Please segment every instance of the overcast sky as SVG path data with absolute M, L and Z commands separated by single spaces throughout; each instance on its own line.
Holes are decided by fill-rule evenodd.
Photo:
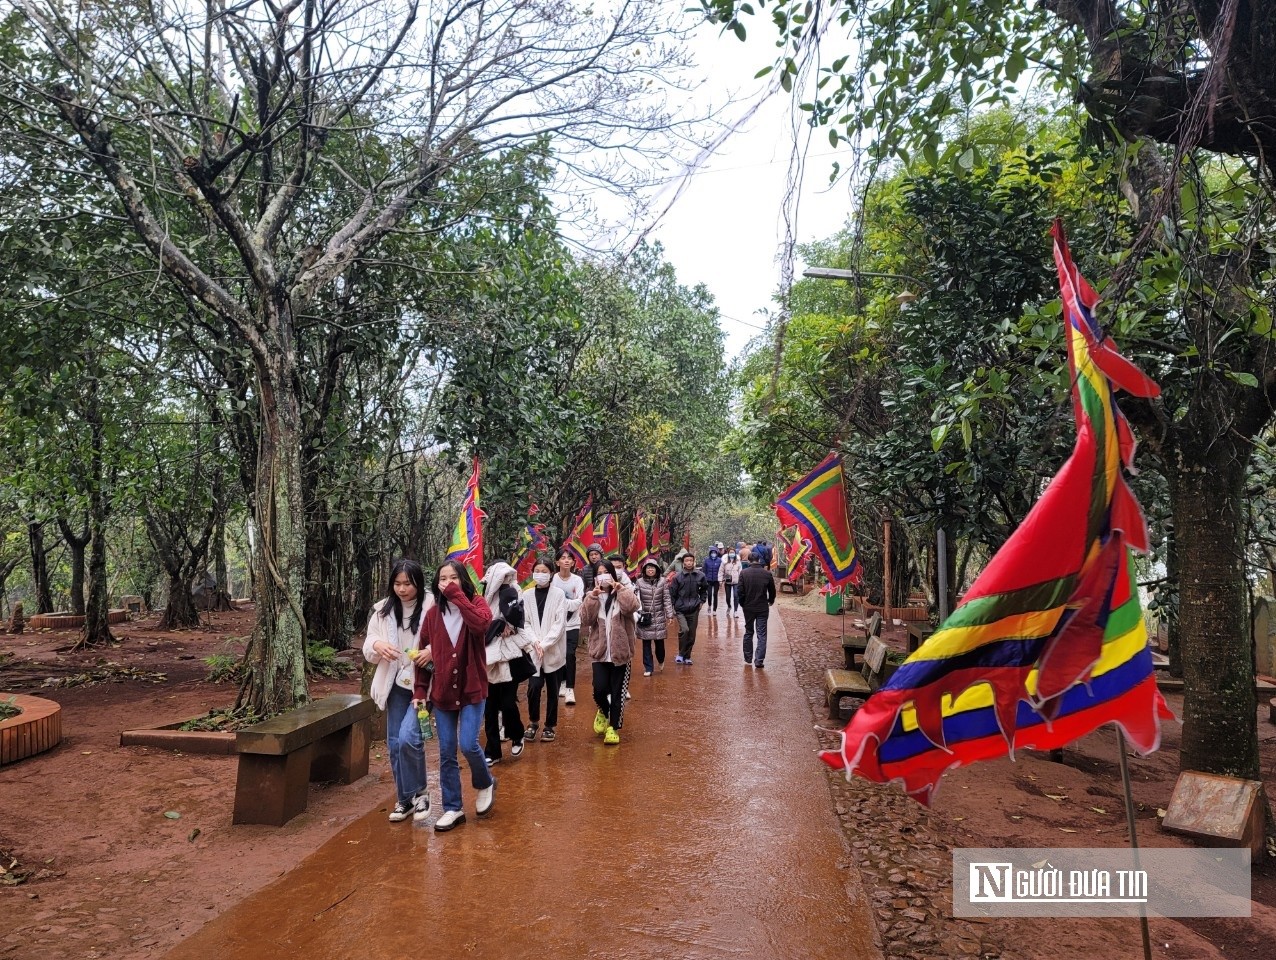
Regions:
M 705 283 L 720 306 L 728 356 L 737 354 L 764 323 L 757 310 L 769 308 L 780 280 L 779 256 L 784 238 L 782 207 L 792 142 L 790 115 L 794 105 L 787 95 L 780 93 L 769 99 L 745 127 L 730 137 L 692 177 L 650 236 L 661 241 L 683 284 Z M 708 26 L 699 29 L 693 51 L 707 79 L 700 96 L 717 105 L 731 95 L 746 98 L 765 88 L 766 81 L 753 79 L 758 70 L 770 63 L 775 53 L 773 27 L 768 17 L 757 17 L 745 44 Z M 800 243 L 822 238 L 837 231 L 851 212 L 851 201 L 845 180 L 830 188 L 828 179 L 834 160 L 850 165 L 849 150 L 834 151 L 822 129 L 811 138 L 807 152 L 806 174 L 800 195 L 797 237 Z M 671 190 L 659 199 L 657 211 L 672 199 Z M 744 105 L 735 108 L 733 115 L 743 115 Z

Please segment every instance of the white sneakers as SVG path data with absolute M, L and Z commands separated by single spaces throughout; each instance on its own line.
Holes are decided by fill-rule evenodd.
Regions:
M 565 705 L 575 705 L 576 700 L 573 688 L 567 688 L 565 694 Z
M 428 818 L 431 808 L 431 803 L 428 791 L 423 791 L 414 798 L 412 806 L 412 814 L 413 820 L 417 822 L 422 821 Z
M 407 802 L 397 801 L 389 816 L 389 822 L 402 822 L 411 816 L 414 821 L 422 821 L 428 817 L 430 810 L 430 800 L 428 791 L 422 791 Z
M 496 785 L 496 781 L 493 777 L 493 783 L 488 787 L 479 790 L 476 799 L 476 812 L 480 819 L 489 815 L 494 801 L 494 790 Z
M 450 810 L 441 815 L 434 825 L 435 832 L 446 832 L 465 822 L 465 814 L 461 811 Z

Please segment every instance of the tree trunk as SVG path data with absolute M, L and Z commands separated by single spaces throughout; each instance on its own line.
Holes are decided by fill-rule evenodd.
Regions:
M 50 613 L 55 611 L 50 587 L 47 558 L 48 549 L 43 545 L 43 522 L 30 522 L 28 528 L 32 566 L 32 580 L 36 603 L 36 613 Z
M 306 555 L 305 518 L 302 492 L 300 395 L 296 378 L 293 341 L 284 306 L 279 317 L 267 324 L 288 346 L 274 344 L 267 361 L 258 359 L 261 417 L 254 509 L 257 536 L 255 574 L 257 621 L 247 659 L 248 673 L 235 706 L 250 709 L 263 716 L 272 716 L 308 699 L 306 679 L 306 628 L 302 612 Z
M 163 630 L 194 627 L 199 626 L 200 616 L 191 592 L 191 576 L 188 569 L 180 563 L 175 567 L 165 563 L 169 578 L 168 601 L 157 628 Z
M 337 650 L 348 649 L 350 640 L 349 631 L 348 593 L 345 586 L 342 538 L 338 527 L 330 522 L 326 508 L 321 503 L 311 507 L 307 538 L 306 591 L 304 609 L 308 631 L 308 642 L 330 646 Z
M 103 464 L 104 426 L 97 400 L 97 380 L 90 382 L 86 404 L 86 419 L 90 425 L 91 449 L 89 468 L 89 506 L 88 525 L 91 539 L 87 583 L 87 598 L 83 631 L 77 647 L 106 645 L 114 641 L 109 624 L 109 601 L 107 576 L 106 531 L 109 507 L 104 488 Z
M 90 541 L 90 532 L 86 523 L 83 534 L 77 534 L 65 519 L 58 517 L 58 524 L 71 555 L 71 612 L 81 616 L 85 615 L 85 583 L 86 549 Z
M 219 508 L 219 516 L 216 522 L 211 548 L 214 570 L 214 575 L 219 593 L 229 601 L 234 595 L 230 581 L 226 552 L 224 511 Z
M 1230 433 L 1213 436 L 1207 452 L 1196 458 L 1180 447 L 1175 458 L 1175 480 L 1170 484 L 1181 581 L 1179 619 L 1184 685 L 1184 710 L 1180 768 L 1258 780 L 1255 680 L 1245 594 L 1244 547 L 1244 480 L 1247 456 Z

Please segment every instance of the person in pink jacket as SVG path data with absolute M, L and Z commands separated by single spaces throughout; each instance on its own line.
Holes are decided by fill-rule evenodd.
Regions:
M 595 702 L 598 707 L 593 726 L 595 733 L 604 736 L 604 744 L 619 745 L 625 700 L 624 687 L 627 670 L 632 661 L 636 640 L 635 612 L 638 608 L 638 600 L 632 587 L 621 581 L 612 563 L 602 560 L 594 566 L 594 587 L 585 597 L 580 610 L 582 630 L 588 630 L 588 647 L 593 667 L 593 689 Z

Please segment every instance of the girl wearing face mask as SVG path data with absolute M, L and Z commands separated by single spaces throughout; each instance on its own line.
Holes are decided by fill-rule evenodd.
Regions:
M 737 588 L 742 567 L 738 554 L 733 549 L 728 551 L 721 565 L 720 575 L 725 595 L 725 601 L 729 615 L 738 615 L 738 609 Z
M 558 690 L 566 665 L 566 627 L 569 609 L 574 610 L 579 602 L 569 601 L 565 593 L 556 585 L 549 561 L 542 558 L 537 561 L 533 569 L 533 585 L 523 591 L 522 598 L 525 614 L 524 634 L 532 640 L 536 658 L 540 661 L 540 669 L 529 681 L 527 692 L 529 719 L 524 738 L 529 743 L 535 740 L 539 726 L 542 691 L 548 688 L 544 730 L 541 735 L 542 742 L 554 741 L 558 716 Z
M 642 654 L 645 676 L 650 676 L 657 665 L 663 672 L 665 659 L 665 643 L 668 625 L 673 619 L 675 614 L 669 594 L 667 583 L 660 576 L 660 565 L 653 559 L 648 559 L 642 566 L 635 588 L 642 612 L 650 615 L 650 623 L 645 626 L 640 624 L 637 629 L 638 636 L 642 643 Z M 655 657 L 653 662 L 653 641 L 655 646 Z
M 557 572 L 552 583 L 563 592 L 568 600 L 566 628 L 566 650 L 564 671 L 560 695 L 565 698 L 565 704 L 570 706 L 576 704 L 574 689 L 576 680 L 577 652 L 580 633 L 579 609 L 586 593 L 586 588 L 582 577 L 573 572 L 575 560 L 571 550 L 561 548 L 556 557 Z
M 595 586 L 586 596 L 580 611 L 582 629 L 588 630 L 588 647 L 592 663 L 594 699 L 598 707 L 593 726 L 595 733 L 604 736 L 604 744 L 619 745 L 625 700 L 624 686 L 627 669 L 631 663 L 636 642 L 636 626 L 633 614 L 638 609 L 638 600 L 632 588 L 620 582 L 613 564 L 604 561 L 594 565 Z

